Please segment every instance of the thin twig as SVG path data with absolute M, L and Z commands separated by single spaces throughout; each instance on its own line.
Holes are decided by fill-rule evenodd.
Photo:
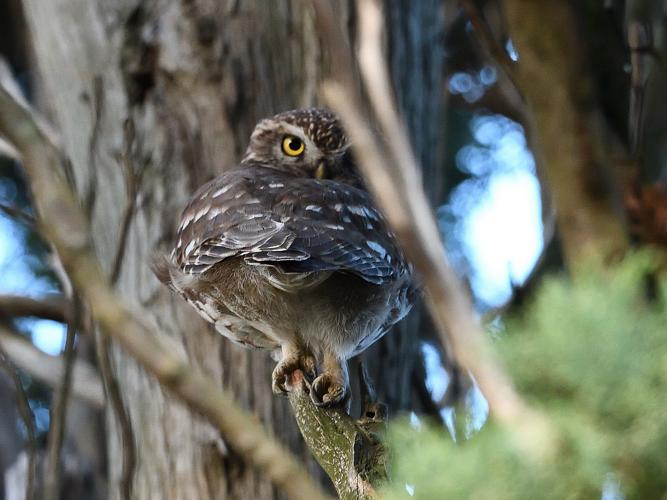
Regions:
M 16 366 L 12 363 L 0 344 L 0 369 L 3 369 L 13 381 L 15 387 L 17 407 L 22 421 L 26 429 L 27 441 L 26 445 L 28 458 L 28 468 L 26 482 L 26 500 L 33 500 L 35 497 L 36 485 L 35 485 L 37 458 L 37 449 L 36 432 L 31 409 Z
M 64 370 L 64 365 L 62 357 L 49 355 L 36 348 L 33 343 L 20 334 L 0 324 L 0 347 L 18 368 L 37 380 L 57 390 L 60 388 Z M 104 405 L 104 393 L 102 383 L 94 367 L 82 360 L 76 360 L 73 370 L 72 392 L 73 396 L 97 409 L 102 409 Z
M 110 353 L 111 345 L 110 339 L 96 332 L 96 349 L 98 361 L 105 385 L 105 390 L 121 432 L 121 447 L 123 455 L 122 471 L 120 481 L 120 490 L 124 498 L 131 498 L 136 462 L 136 445 L 130 417 L 124 405 L 119 385 L 111 361 Z M 133 153 L 136 141 L 136 132 L 133 120 L 129 117 L 124 124 L 124 147 L 120 160 L 125 181 L 127 201 L 122 217 L 120 234 L 111 267 L 110 282 L 112 286 L 116 285 L 120 277 L 128 240 L 130 227 L 134 217 L 145 164 L 139 170 L 135 166 L 135 160 L 137 155 Z
M 13 160 L 18 160 L 20 157 L 20 155 L 16 149 L 2 137 L 0 137 L 0 155 Z
M 67 322 L 67 309 L 70 303 L 60 295 L 52 295 L 43 297 L 38 299 L 22 296 L 4 294 L 0 294 L 0 314 L 9 317 L 29 317 L 31 316 L 55 321 L 63 323 Z
M 75 342 L 80 313 L 80 304 L 77 296 L 72 296 L 70 316 L 72 320 L 67 326 L 66 342 L 63 355 L 64 361 L 64 368 L 60 387 L 56 393 L 51 410 L 50 426 L 48 438 L 47 458 L 44 491 L 44 500 L 57 500 L 60 496 L 60 458 L 64 437 L 68 403 L 71 391 L 72 377 L 76 351 L 76 346 Z
M 122 217 L 120 235 L 112 263 L 110 278 L 111 285 L 115 285 L 119 279 L 128 239 L 130 227 L 135 214 L 137 201 L 139 194 L 142 180 L 147 164 L 147 160 L 141 162 L 141 167 L 139 168 L 135 165 L 137 153 L 133 153 L 133 146 L 136 141 L 135 137 L 136 133 L 133 120 L 127 119 L 124 125 L 124 150 L 120 160 L 123 170 L 126 186 L 126 193 L 127 199 L 125 208 Z
M 538 140 L 534 114 L 528 105 L 525 97 L 517 81 L 516 64 L 510 57 L 500 41 L 496 39 L 475 2 L 471 0 L 459 0 L 468 18 L 476 31 L 481 47 L 487 58 L 497 66 L 504 78 L 498 78 L 497 89 L 508 102 L 515 114 L 512 118 L 516 120 L 524 127 L 527 143 L 533 155 L 538 166 L 545 166 L 545 161 L 542 146 Z M 540 196 L 542 203 L 543 238 L 545 247 L 552 239 L 555 233 L 556 215 L 551 193 L 545 188 L 544 175 L 542 169 L 538 169 L 537 174 L 540 181 Z
M 475 318 L 471 302 L 448 263 L 435 220 L 422 187 L 420 171 L 403 125 L 398 115 L 392 94 L 389 75 L 382 50 L 383 15 L 376 0 L 358 0 L 359 40 L 358 58 L 365 89 L 385 139 L 380 142 L 371 131 L 369 116 L 364 116 L 359 94 L 349 82 L 351 78 L 350 69 L 346 69 L 347 75 L 336 74 L 333 80 L 325 83 L 323 91 L 326 100 L 341 118 L 350 136 L 355 139 L 353 146 L 363 175 L 375 198 L 423 282 L 426 292 L 426 301 L 439 333 L 442 344 L 454 354 L 456 361 L 472 373 L 488 401 L 492 413 L 499 422 L 516 428 L 520 420 L 533 415 L 521 399 L 493 354 L 483 331 Z M 327 32 L 326 44 L 338 53 L 344 52 L 346 41 L 338 29 Z M 331 19 L 324 20 L 330 13 L 319 0 L 312 0 L 321 25 L 334 23 Z M 532 419 L 533 423 L 546 427 L 540 419 Z
M 104 334 L 114 339 L 167 389 L 197 412 L 204 416 L 221 431 L 226 444 L 249 463 L 259 469 L 291 498 L 302 500 L 315 500 L 329 498 L 305 471 L 303 467 L 291 452 L 269 435 L 253 417 L 239 407 L 230 394 L 190 367 L 188 363 L 160 340 L 152 329 L 148 327 L 143 315 L 131 312 L 113 292 L 94 255 L 90 234 L 80 205 L 69 187 L 58 173 L 62 170 L 62 154 L 42 132 L 30 109 L 16 101 L 2 85 L 0 89 L 0 130 L 20 151 L 40 216 L 41 231 L 55 246 L 76 289 L 89 304 L 92 315 Z
M 466 16 L 471 23 L 475 31 L 481 39 L 484 46 L 489 51 L 493 61 L 500 66 L 510 79 L 513 80 L 514 66 L 514 62 L 510 57 L 500 41 L 495 37 L 484 18 L 477 5 L 473 0 L 459 0 L 461 6 L 465 12 Z
M 105 110 L 104 105 L 104 81 L 101 75 L 97 74 L 92 81 L 92 122 L 93 124 L 88 145 L 88 162 L 90 173 L 88 184 L 84 199 L 84 209 L 88 219 L 92 218 L 94 208 L 97 197 L 98 174 L 97 171 L 97 148 L 102 126 L 102 119 Z
M 110 360 L 110 353 L 111 345 L 109 339 L 102 335 L 99 331 L 95 331 L 95 345 L 98 364 L 104 385 L 105 392 L 121 432 L 121 447 L 123 455 L 122 470 L 120 481 L 121 498 L 132 498 L 133 479 L 136 466 L 136 445 L 133 431 L 129 415 L 123 403 L 121 391 Z
M 15 206 L 8 205 L 0 202 L 0 210 L 9 216 L 23 223 L 28 226 L 35 226 L 36 222 L 34 217 L 25 211 Z

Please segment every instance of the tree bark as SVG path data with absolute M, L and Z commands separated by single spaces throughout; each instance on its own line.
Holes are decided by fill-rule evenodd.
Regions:
M 149 2 L 86 0 L 23 0 L 45 93 L 71 164 L 70 176 L 88 212 L 98 256 L 110 274 L 117 270 L 116 287 L 130 305 L 136 302 L 151 312 L 145 320 L 155 326 L 176 350 L 186 353 L 191 362 L 232 390 L 240 402 L 305 460 L 310 471 L 324 477 L 304 445 L 287 400 L 272 395 L 269 381 L 274 362 L 264 353 L 241 349 L 216 334 L 185 304 L 160 286 L 147 265 L 154 249 L 165 251 L 172 242 L 177 218 L 190 194 L 201 184 L 237 162 L 258 119 L 289 108 L 316 104 L 318 84 L 327 73 L 326 54 L 322 53 L 311 13 L 303 3 L 292 1 L 153 0 Z M 133 498 L 205 499 L 210 498 L 273 498 L 278 495 L 270 482 L 229 453 L 217 431 L 168 395 L 126 355 L 113 347 L 112 362 L 134 436 L 136 461 L 131 483 Z M 123 445 L 114 412 L 107 407 L 110 498 L 122 498 Z M 408 81 L 414 99 L 427 98 L 440 83 L 436 74 L 417 84 Z M 355 18 L 348 1 L 336 1 L 340 22 L 349 30 Z M 388 394 L 406 389 L 390 372 L 384 383 Z M 430 118 L 425 144 L 433 144 L 438 123 Z M 427 40 L 408 50 L 409 54 L 432 50 Z M 407 99 L 409 109 L 431 109 L 422 102 L 418 107 Z M 396 15 L 397 26 L 410 21 Z M 419 92 L 420 86 L 432 89 L 430 94 Z M 418 10 L 422 18 L 429 18 L 426 11 Z M 439 2 L 428 2 L 436 10 Z

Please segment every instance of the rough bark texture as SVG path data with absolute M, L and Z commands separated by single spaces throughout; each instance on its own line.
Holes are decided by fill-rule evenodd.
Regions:
M 273 363 L 265 353 L 252 352 L 233 345 L 211 331 L 188 307 L 161 287 L 147 266 L 151 253 L 171 242 L 177 217 L 188 197 L 198 186 L 237 161 L 257 120 L 280 110 L 317 103 L 318 83 L 327 73 L 311 15 L 304 4 L 294 1 L 155 0 L 151 1 L 23 0 L 50 111 L 71 161 L 71 177 L 84 204 L 89 210 L 97 254 L 110 273 L 119 254 L 122 258 L 116 287 L 129 303 L 143 304 L 151 313 L 147 319 L 196 365 L 234 391 L 239 401 L 306 460 L 311 471 L 321 474 L 305 447 L 286 400 L 271 395 L 270 376 Z M 167 395 L 128 356 L 114 349 L 113 362 L 137 444 L 133 488 L 133 498 L 205 499 L 210 498 L 274 498 L 277 494 L 269 482 L 228 453 L 218 433 Z M 121 498 L 122 455 L 118 424 L 108 408 L 109 487 L 112 498 Z M 412 123 L 420 122 L 422 111 L 436 109 L 414 100 L 440 94 L 438 70 L 416 82 L 406 81 L 414 96 L 405 99 L 404 107 L 413 111 Z M 409 380 L 392 368 L 382 382 L 387 396 L 409 388 Z M 400 58 L 410 60 L 420 53 L 432 51 L 430 37 L 409 46 Z M 349 29 L 355 24 L 349 4 L 342 0 L 336 2 L 341 22 Z M 421 155 L 435 143 L 434 117 L 429 115 L 423 148 L 418 146 Z M 392 359 L 400 359 L 406 343 L 416 345 L 407 331 L 393 340 L 398 347 Z M 128 183 L 137 187 L 136 210 L 128 215 Z M 410 8 L 394 22 L 407 26 L 412 14 Z M 419 18 L 435 23 L 438 18 L 419 8 Z M 404 43 L 400 30 L 394 30 L 397 45 Z M 406 39 L 415 39 L 414 23 Z M 432 90 L 422 96 L 421 87 Z

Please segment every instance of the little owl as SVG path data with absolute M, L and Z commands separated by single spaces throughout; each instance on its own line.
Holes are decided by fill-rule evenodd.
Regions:
M 364 351 L 410 310 L 413 287 L 411 270 L 357 173 L 345 134 L 337 118 L 325 109 L 302 109 L 285 112 L 257 123 L 242 163 L 202 186 L 192 197 L 182 215 L 173 252 L 154 265 L 159 279 L 180 295 L 224 336 L 242 345 L 274 351 L 281 357 L 273 372 L 272 386 L 275 393 L 285 393 L 289 375 L 300 369 L 311 382 L 310 396 L 315 404 L 325 407 L 341 403 L 349 393 L 346 360 Z

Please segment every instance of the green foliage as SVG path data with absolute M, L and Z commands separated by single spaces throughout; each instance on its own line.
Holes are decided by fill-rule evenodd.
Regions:
M 392 488 L 385 491 L 385 499 L 409 498 L 404 483 L 414 486 L 414 499 L 527 499 L 600 498 L 604 487 L 611 485 L 627 498 L 667 498 L 667 279 L 657 280 L 651 270 L 651 257 L 643 254 L 630 257 L 614 270 L 590 270 L 574 282 L 561 278 L 549 278 L 523 315 L 508 320 L 505 334 L 496 342 L 506 366 L 524 397 L 549 417 L 559 435 L 559 445 L 555 458 L 538 463 L 532 462 L 521 452 L 520 441 L 529 437 L 513 434 L 491 423 L 467 441 L 456 445 L 442 426 L 422 426 L 416 429 L 404 422 L 394 426 L 390 434 L 394 456 Z

